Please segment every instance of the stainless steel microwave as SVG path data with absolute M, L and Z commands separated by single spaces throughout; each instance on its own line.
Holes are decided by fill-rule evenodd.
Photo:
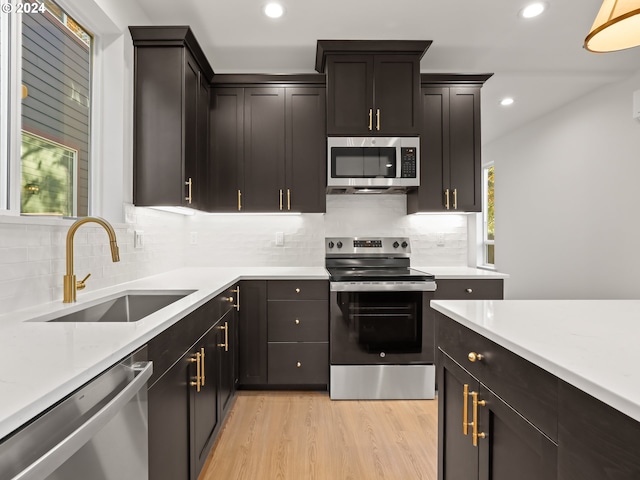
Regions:
M 327 192 L 334 193 L 401 193 L 419 186 L 420 172 L 419 137 L 328 137 L 328 163 Z

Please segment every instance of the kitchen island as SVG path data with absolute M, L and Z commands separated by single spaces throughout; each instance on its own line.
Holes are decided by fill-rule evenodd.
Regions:
M 459 478 L 580 479 L 640 479 L 640 375 L 635 354 L 637 341 L 640 336 L 640 301 L 630 300 L 508 300 L 504 301 L 433 301 L 430 306 L 437 311 L 436 328 L 439 399 L 439 480 Z

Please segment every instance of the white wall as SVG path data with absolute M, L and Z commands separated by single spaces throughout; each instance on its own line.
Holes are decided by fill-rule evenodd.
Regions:
M 632 119 L 632 92 L 640 88 L 640 73 L 625 81 L 604 87 L 483 147 L 483 160 L 495 162 L 496 248 L 496 267 L 512 276 L 505 284 L 505 297 L 510 298 L 640 298 L 640 282 L 636 273 L 640 271 L 640 224 L 638 213 L 640 202 L 640 121 Z

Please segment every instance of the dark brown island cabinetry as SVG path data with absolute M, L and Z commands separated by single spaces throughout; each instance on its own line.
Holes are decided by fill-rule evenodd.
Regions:
M 555 480 L 635 480 L 640 478 L 639 422 L 533 364 L 516 354 L 440 313 L 436 313 L 439 428 L 438 480 L 474 479 L 485 480 Z
M 510 480 L 515 478 L 524 480 L 557 479 L 558 448 L 557 413 L 558 386 L 555 377 L 541 369 L 440 314 L 436 313 L 437 346 L 439 455 L 438 466 L 438 480 L 476 479 L 481 480 Z
M 316 61 L 316 71 L 327 74 L 327 135 L 381 136 L 399 135 L 406 136 L 419 134 L 420 108 L 420 61 L 432 41 L 367 41 L 319 40 L 317 44 Z
M 271 386 L 326 389 L 329 375 L 328 322 L 328 282 L 324 280 L 272 280 L 266 281 L 241 281 L 242 303 L 240 314 L 239 339 L 240 346 L 239 383 L 246 388 L 262 388 Z
M 217 75 L 214 80 L 211 96 L 210 144 L 211 158 L 209 182 L 212 187 L 212 198 L 210 209 L 214 211 L 269 212 L 299 212 L 312 213 L 325 211 L 326 164 L 326 109 L 324 77 L 319 75 L 298 76 L 240 75 Z
M 149 478 L 156 480 L 196 480 L 211 449 L 234 397 L 237 376 L 234 358 L 237 353 L 237 321 L 234 299 L 237 288 L 231 288 L 207 303 L 150 341 L 148 345 L 150 358 L 154 363 L 154 373 L 149 382 Z
M 480 90 L 482 85 L 492 74 L 476 75 L 422 74 L 420 138 L 420 187 L 407 195 L 407 212 L 412 213 L 423 211 L 478 212 L 482 210 L 481 182 Z
M 140 206 L 183 206 L 204 209 L 207 203 L 207 189 L 209 84 L 213 77 L 213 71 L 189 27 L 160 26 L 129 27 L 134 46 L 134 204 Z

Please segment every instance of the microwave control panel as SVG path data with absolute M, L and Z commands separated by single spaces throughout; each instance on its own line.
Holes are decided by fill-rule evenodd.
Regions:
M 401 147 L 401 178 L 416 178 L 416 167 L 417 163 L 416 152 L 416 147 Z

